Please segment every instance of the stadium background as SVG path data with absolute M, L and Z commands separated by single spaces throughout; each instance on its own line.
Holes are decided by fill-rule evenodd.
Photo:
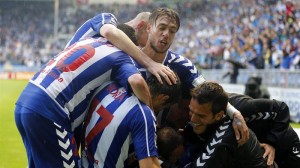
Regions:
M 223 85 L 227 91 L 243 93 L 245 89 L 245 85 L 249 77 L 254 75 L 262 77 L 262 83 L 268 87 L 271 97 L 285 101 L 290 107 L 292 122 L 300 122 L 300 30 L 300 1 L 283 0 L 172 0 L 49 0 L 0 0 L 0 146 L 2 150 L 0 157 L 0 168 L 13 167 L 26 167 L 26 160 L 25 151 L 20 137 L 15 126 L 13 113 L 15 101 L 28 80 L 48 59 L 60 52 L 72 34 L 84 21 L 100 12 L 110 12 L 116 15 L 120 23 L 132 19 L 139 11 L 150 11 L 154 8 L 164 6 L 177 9 L 181 18 L 181 27 L 175 38 L 171 49 L 192 60 L 207 80 L 217 81 Z M 228 60 L 233 60 L 244 66 L 239 71 L 236 84 L 230 83 L 229 77 L 224 78 L 224 74 L 231 70 L 231 65 Z M 293 127 L 300 127 L 296 123 Z

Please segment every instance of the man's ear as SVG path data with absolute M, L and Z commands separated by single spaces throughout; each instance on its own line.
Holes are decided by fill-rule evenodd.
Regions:
M 147 24 L 147 30 L 146 28 L 147 32 L 148 33 L 149 33 L 151 29 L 151 24 Z
M 161 94 L 157 96 L 159 97 L 157 99 L 161 102 L 163 102 L 163 105 L 169 98 L 169 96 L 165 94 Z
M 144 27 L 146 23 L 144 21 L 140 21 L 137 26 L 138 31 L 139 30 L 144 28 L 142 27 Z
M 215 115 L 216 120 L 218 121 L 222 119 L 224 115 L 224 111 L 223 110 L 221 111 Z

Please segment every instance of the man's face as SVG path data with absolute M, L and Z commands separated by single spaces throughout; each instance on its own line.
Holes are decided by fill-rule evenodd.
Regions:
M 149 40 L 151 47 L 155 52 L 160 53 L 165 53 L 170 47 L 172 43 L 178 28 L 178 25 L 177 25 L 175 20 L 165 15 L 157 18 L 156 22 L 152 25 L 149 25 L 148 29 L 149 35 Z
M 215 115 L 213 115 L 212 110 L 212 105 L 211 103 L 199 104 L 193 97 L 190 102 L 189 108 L 190 110 L 189 115 L 190 113 L 190 120 L 193 124 L 192 123 L 194 133 L 199 134 L 201 134 L 205 132 L 208 125 L 215 123 L 216 121 L 220 120 L 221 113 L 219 113 Z
M 157 113 L 162 110 L 171 106 L 171 104 L 169 103 L 164 103 L 167 101 L 169 97 L 167 95 L 161 94 L 157 96 L 155 96 L 152 98 L 152 102 L 153 108 L 155 113 Z

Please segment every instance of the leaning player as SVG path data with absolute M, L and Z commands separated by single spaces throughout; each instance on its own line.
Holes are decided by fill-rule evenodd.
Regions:
M 159 63 L 163 64 L 171 68 L 178 76 L 182 82 L 183 94 L 183 98 L 189 100 L 190 98 L 190 93 L 191 89 L 192 89 L 205 81 L 192 62 L 186 58 L 169 50 L 169 49 L 180 26 L 180 21 L 179 16 L 177 12 L 171 9 L 165 8 L 157 8 L 152 11 L 149 17 L 149 24 L 147 28 L 149 35 L 146 45 L 142 50 L 151 58 L 155 61 Z M 249 136 L 249 132 L 241 113 L 228 103 L 228 115 L 234 119 L 233 126 L 235 131 L 236 137 L 241 143 L 245 143 Z M 188 111 L 183 111 L 176 116 L 183 120 L 183 124 L 178 126 L 178 128 L 183 128 L 185 124 L 188 120 Z M 178 120 L 173 123 L 180 123 Z M 140 71 L 144 70 L 140 67 Z M 145 73 L 143 76 L 146 77 Z
M 15 120 L 19 131 L 22 137 L 27 153 L 29 167 L 78 167 L 79 156 L 74 136 L 74 131 L 83 121 L 85 117 L 85 111 L 88 107 L 88 104 L 95 90 L 104 83 L 112 80 L 117 82 L 122 86 L 129 89 L 129 86 L 138 98 L 151 107 L 150 93 L 145 81 L 133 63 L 132 60 L 126 53 L 115 47 L 106 39 L 102 37 L 85 39 L 78 42 L 64 50 L 45 65 L 44 68 L 35 74 L 21 94 L 16 103 L 15 114 Z M 124 24 L 117 26 L 124 31 L 136 42 L 134 28 Z
M 65 48 L 69 47 L 76 42 L 82 39 L 89 37 L 102 36 L 109 40 L 112 44 L 124 51 L 138 62 L 151 73 L 156 76 L 161 83 L 162 83 L 160 75 L 170 84 L 176 81 L 175 74 L 167 67 L 161 64 L 157 63 L 151 59 L 136 46 L 123 32 L 116 28 L 118 22 L 116 18 L 113 14 L 109 13 L 101 13 L 88 20 L 79 28 L 71 39 L 67 44 Z M 132 20 L 126 23 L 128 25 L 135 29 L 139 47 L 144 47 L 145 44 L 148 38 L 148 34 L 146 30 L 148 24 L 148 20 L 150 13 L 148 12 L 141 12 Z
M 85 138 L 82 144 L 82 163 L 83 167 L 93 167 L 97 168 L 108 167 L 124 167 L 124 163 L 127 159 L 126 165 L 130 163 L 128 156 L 130 146 L 134 145 L 134 151 L 135 155 L 139 161 L 139 167 L 144 168 L 148 167 L 151 168 L 159 167 L 159 163 L 157 157 L 156 138 L 155 134 L 156 130 L 156 121 L 155 116 L 151 109 L 141 102 L 138 99 L 131 91 L 114 82 L 104 84 L 95 92 L 97 92 L 91 103 L 88 116 L 85 122 L 84 129 Z M 173 85 L 169 85 L 165 82 L 161 85 L 153 75 L 147 81 L 151 94 L 154 112 L 170 106 L 172 104 L 177 102 L 180 96 L 180 81 Z

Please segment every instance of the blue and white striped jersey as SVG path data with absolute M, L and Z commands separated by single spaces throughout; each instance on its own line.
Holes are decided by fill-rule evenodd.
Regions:
M 131 144 L 134 145 L 135 152 L 138 160 L 153 156 L 158 156 L 157 152 L 155 135 L 156 129 L 156 119 L 150 108 L 143 103 L 139 101 L 137 97 L 129 92 L 126 89 L 115 82 L 111 82 L 101 86 L 96 92 L 97 92 L 91 103 L 88 115 L 83 129 L 85 137 L 85 141 L 82 145 L 82 163 L 83 167 L 103 167 L 107 168 L 116 167 L 124 167 L 124 162 L 128 157 L 129 148 Z
M 189 95 L 191 90 L 192 89 L 197 86 L 204 82 L 205 80 L 203 77 L 199 72 L 193 63 L 188 59 L 184 57 L 169 50 L 168 51 L 165 58 L 163 62 L 164 65 L 169 67 L 171 69 L 177 74 L 181 81 L 182 85 L 182 89 L 183 97 L 185 97 Z M 137 63 L 139 70 L 142 74 L 144 78 L 147 78 L 150 74 L 150 73 L 146 71 L 147 70 Z
M 105 82 L 110 81 L 116 81 L 126 88 L 128 87 L 128 78 L 135 73 L 139 73 L 132 60 L 126 53 L 111 45 L 105 38 L 100 37 L 98 38 L 91 38 L 78 42 L 64 50 L 46 64 L 30 81 L 31 87 L 25 88 L 17 103 L 33 110 L 48 118 L 58 122 L 63 118 L 70 121 L 73 129 L 80 125 L 84 119 L 86 109 L 88 108 L 88 104 L 95 90 Z M 50 104 L 49 100 L 55 103 L 59 108 L 54 109 L 54 107 L 49 105 Z
M 118 22 L 116 18 L 113 14 L 109 13 L 101 13 L 88 20 L 82 25 L 80 27 L 75 33 L 74 35 L 64 48 L 66 48 L 72 45 L 76 42 L 82 39 L 90 37 L 97 37 L 101 36 L 99 30 L 100 32 L 100 28 L 105 24 L 109 24 L 116 25 L 118 24 Z

